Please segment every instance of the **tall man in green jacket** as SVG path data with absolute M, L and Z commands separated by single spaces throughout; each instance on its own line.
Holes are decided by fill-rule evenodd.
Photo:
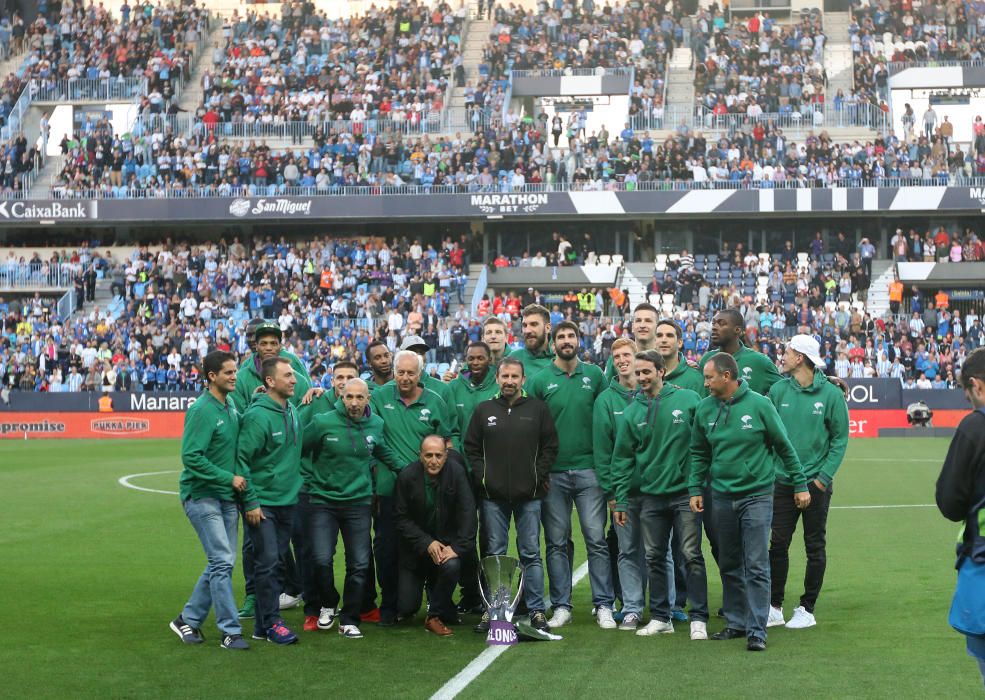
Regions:
M 638 352 L 654 348 L 656 340 L 655 336 L 659 315 L 658 309 L 648 302 L 642 302 L 634 308 L 631 327 L 632 338 L 636 344 Z M 607 380 L 613 379 L 617 375 L 612 354 L 611 353 L 606 363 L 605 374 Z
M 802 463 L 811 497 L 810 506 L 802 511 L 797 509 L 792 502 L 793 485 L 782 474 L 775 485 L 770 560 L 772 588 L 768 627 L 784 625 L 782 606 L 789 567 L 788 552 L 798 519 L 803 515 L 805 548 L 807 562 L 804 581 L 804 594 L 786 627 L 796 629 L 814 626 L 816 622 L 813 612 L 822 584 L 826 567 L 826 524 L 831 497 L 833 479 L 846 453 L 849 434 L 849 416 L 847 406 L 841 391 L 826 379 L 818 341 L 807 335 L 796 335 L 788 343 L 783 357 L 786 379 L 773 385 L 768 396 L 775 406 Z
M 713 356 L 704 366 L 705 385 L 710 395 L 699 404 L 696 412 L 690 451 L 691 461 L 688 483 L 691 510 L 699 513 L 704 510 L 704 490 L 710 476 L 713 503 L 712 515 L 719 548 L 718 562 L 723 584 L 723 605 L 727 627 L 712 637 L 717 640 L 745 637 L 749 651 L 765 651 L 770 591 L 770 577 L 768 543 L 773 511 L 773 492 L 778 470 L 793 486 L 793 500 L 800 510 L 810 505 L 810 496 L 800 461 L 770 400 L 750 390 L 746 382 L 738 378 L 739 368 L 730 353 L 722 352 Z
M 594 466 L 592 425 L 594 401 L 605 388 L 603 372 L 598 366 L 581 362 L 576 355 L 581 342 L 578 325 L 563 320 L 554 329 L 554 342 L 557 355 L 553 362 L 528 382 L 528 393 L 546 403 L 551 411 L 560 440 L 559 452 L 552 468 L 550 486 L 542 506 L 542 519 L 544 527 L 553 614 L 548 623 L 553 629 L 571 622 L 571 556 L 568 545 L 571 533 L 572 504 L 576 506 L 588 555 L 589 577 L 599 625 L 604 629 L 616 629 L 612 611 L 614 597 L 608 547 L 605 539 L 606 511 L 605 494 L 599 484 Z
M 767 395 L 771 387 L 782 378 L 773 362 L 765 355 L 747 347 L 741 342 L 745 336 L 745 324 L 741 313 L 736 309 L 730 308 L 718 312 L 712 320 L 711 343 L 713 349 L 704 354 L 699 363 L 699 370 L 703 370 L 708 361 L 717 354 L 725 353 L 733 357 L 739 369 L 739 379 L 743 380 L 751 390 L 763 396 Z
M 239 414 L 228 397 L 236 382 L 236 358 L 231 352 L 213 351 L 203 359 L 203 372 L 209 387 L 186 412 L 181 453 L 183 469 L 180 479 L 180 496 L 185 513 L 199 537 L 207 558 L 207 564 L 181 614 L 169 625 L 185 644 L 199 644 L 204 641 L 200 630 L 214 604 L 216 623 L 222 635 L 221 644 L 226 649 L 248 649 L 249 645 L 243 640 L 232 588 L 232 571 L 234 565 L 239 514 L 235 494 L 246 489 L 246 480 L 234 472 L 240 424 Z
M 253 637 L 281 644 L 297 643 L 297 637 L 284 623 L 280 616 L 279 598 L 283 588 L 284 560 L 289 546 L 295 515 L 295 507 L 302 484 L 300 466 L 302 442 L 301 427 L 297 412 L 289 400 L 294 393 L 297 380 L 289 361 L 279 357 L 270 357 L 260 367 L 266 391 L 253 400 L 242 421 L 236 460 L 236 473 L 244 477 L 248 483 L 240 496 L 255 555 L 254 572 L 256 591 L 256 618 Z
M 511 352 L 510 356 L 520 361 L 524 367 L 524 373 L 529 383 L 540 371 L 551 365 L 555 357 L 550 346 L 550 338 L 552 330 L 550 319 L 550 312 L 543 306 L 536 304 L 530 304 L 521 311 L 521 323 L 524 345 L 521 349 Z
M 690 366 L 685 359 L 682 352 L 683 344 L 681 328 L 674 319 L 665 318 L 658 321 L 656 325 L 654 349 L 658 351 L 664 360 L 665 372 L 664 381 L 680 388 L 692 390 L 700 396 L 705 394 L 704 381 L 701 371 Z
M 371 557 L 371 512 L 374 489 L 373 459 L 383 468 L 397 474 L 399 467 L 383 436 L 383 421 L 369 410 L 369 388 L 362 379 L 354 378 L 345 383 L 340 400 L 333 411 L 316 415 L 304 428 L 303 450 L 312 463 L 304 482 L 308 496 L 302 511 L 305 534 L 311 551 L 317 601 L 310 601 L 320 608 L 316 629 L 326 630 L 332 627 L 338 594 L 334 587 L 332 564 L 340 531 L 345 545 L 346 573 L 342 596 L 340 635 L 352 639 L 363 637 L 359 627 L 361 606 Z
M 640 564 L 644 549 L 650 592 L 650 622 L 636 633 L 640 636 L 673 633 L 671 586 L 674 562 L 667 557 L 671 535 L 677 540 L 687 577 L 686 585 L 691 601 L 691 639 L 707 640 L 707 577 L 701 547 L 701 517 L 690 510 L 687 488 L 690 442 L 694 414 L 700 399 L 696 393 L 664 382 L 663 358 L 656 350 L 648 350 L 635 355 L 635 370 L 640 390 L 619 421 L 612 462 L 612 480 L 615 497 L 614 510 L 620 544 L 620 577 L 623 585 L 624 613 L 621 629 L 636 630 L 642 615 L 644 580 Z
M 384 421 L 384 439 L 393 452 L 400 469 L 418 459 L 421 441 L 430 434 L 439 435 L 447 440 L 449 445 L 457 444 L 459 436 L 458 420 L 453 407 L 448 405 L 438 394 L 426 388 L 422 382 L 423 359 L 416 351 L 400 350 L 394 358 L 394 381 L 375 390 L 371 397 L 371 409 Z M 396 622 L 398 586 L 397 542 L 394 515 L 394 484 L 396 477 L 388 470 L 377 470 L 378 511 L 375 515 L 373 549 L 381 592 L 380 623 L 386 626 Z

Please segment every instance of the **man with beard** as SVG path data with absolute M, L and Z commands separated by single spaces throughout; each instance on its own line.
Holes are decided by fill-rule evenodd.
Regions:
M 651 304 L 644 302 L 637 305 L 634 310 L 631 329 L 633 339 L 639 352 L 655 348 L 655 330 L 657 326 L 658 310 Z M 606 364 L 605 375 L 606 379 L 610 381 L 616 377 L 613 355 L 611 353 Z
M 451 444 L 459 440 L 458 421 L 453 408 L 422 383 L 423 359 L 418 353 L 408 350 L 397 352 L 394 364 L 395 380 L 373 392 L 370 408 L 384 420 L 384 437 L 401 468 L 419 459 L 421 441 L 429 435 L 441 435 Z M 380 625 L 391 625 L 395 623 L 397 610 L 397 547 L 393 498 L 395 477 L 387 470 L 377 470 L 378 508 L 374 523 L 374 553 L 381 592 Z
M 549 629 L 544 615 L 543 584 L 543 567 L 540 546 L 540 533 L 542 500 L 548 486 L 550 471 L 558 451 L 558 437 L 550 410 L 542 401 L 526 396 L 522 388 L 525 380 L 522 363 L 507 357 L 498 367 L 496 379 L 500 391 L 495 397 L 479 404 L 475 409 L 463 441 L 480 497 L 479 505 L 488 555 L 503 555 L 507 553 L 511 518 L 516 527 L 518 555 L 524 570 L 524 599 L 532 626 L 543 631 Z M 475 631 L 487 633 L 490 622 L 486 613 Z
M 392 355 L 386 344 L 379 340 L 375 340 L 368 344 L 365 354 L 367 362 L 370 367 L 372 374 L 371 380 L 368 384 L 371 393 L 393 380 L 393 372 Z
M 612 608 L 614 600 L 608 547 L 605 538 L 606 508 L 605 495 L 599 484 L 594 465 L 592 425 L 594 402 L 605 387 L 604 375 L 597 366 L 581 362 L 576 355 L 581 341 L 577 324 L 565 320 L 554 329 L 554 344 L 557 355 L 551 364 L 529 381 L 529 394 L 546 402 L 551 411 L 559 436 L 564 436 L 551 475 L 542 515 L 547 546 L 547 558 L 553 614 L 549 624 L 553 629 L 571 622 L 571 554 L 569 550 L 572 505 L 576 505 L 588 556 L 589 576 L 599 625 L 604 629 L 616 629 Z M 533 334 L 533 328 L 527 325 L 528 318 L 524 318 L 524 325 Z
M 513 352 L 509 355 L 520 361 L 524 367 L 524 373 L 529 383 L 540 371 L 550 366 L 556 355 L 550 350 L 549 336 L 551 332 L 550 313 L 545 307 L 538 305 L 531 305 L 524 308 L 521 313 L 524 344 L 522 349 Z

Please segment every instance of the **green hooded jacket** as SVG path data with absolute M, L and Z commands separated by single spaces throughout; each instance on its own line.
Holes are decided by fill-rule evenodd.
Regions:
M 483 380 L 477 385 L 473 384 L 468 372 L 461 373 L 448 385 L 451 391 L 453 405 L 459 418 L 459 431 L 461 435 L 465 433 L 476 405 L 481 402 L 492 398 L 498 393 L 499 389 L 496 379 L 494 368 L 490 366 Z
M 593 437 L 592 442 L 597 480 L 605 495 L 607 501 L 614 498 L 610 473 L 610 469 L 618 422 L 620 421 L 626 408 L 632 400 L 633 392 L 620 384 L 617 378 L 613 378 L 606 389 L 599 395 L 594 404 L 592 428 Z
M 252 510 L 259 505 L 276 506 L 295 505 L 302 484 L 300 465 L 302 442 L 301 426 L 296 409 L 289 401 L 284 408 L 267 394 L 260 394 L 254 400 L 242 418 L 236 461 L 236 473 L 245 477 L 248 484 L 246 490 L 239 495 L 246 510 Z
M 232 395 L 234 401 L 241 414 L 247 410 L 256 396 L 256 389 L 264 384 L 257 363 L 257 355 L 251 355 L 241 365 L 237 373 L 236 387 Z M 306 369 L 297 356 L 292 353 L 282 349 L 279 356 L 288 360 L 294 370 L 297 381 L 291 403 L 297 407 L 308 390 L 312 388 L 311 379 Z
M 185 416 L 181 455 L 183 468 L 179 481 L 180 498 L 182 502 L 189 499 L 212 498 L 228 501 L 236 500 L 232 482 L 235 472 L 237 443 L 240 429 L 240 417 L 234 405 L 228 396 L 225 404 L 219 402 L 207 389 L 188 409 Z
M 706 393 L 704 385 L 704 378 L 701 370 L 691 367 L 687 362 L 682 353 L 678 353 L 678 366 L 670 373 L 664 375 L 664 382 L 672 384 L 682 389 L 687 389 L 695 392 L 699 397 L 703 397 Z
M 612 460 L 612 481 L 616 503 L 615 510 L 626 512 L 630 495 L 646 494 L 664 496 L 687 492 L 690 463 L 690 444 L 694 416 L 701 399 L 695 392 L 665 383 L 655 399 L 651 399 L 641 392 L 637 393 L 619 421 Z
M 702 495 L 709 473 L 712 490 L 727 497 L 738 497 L 772 494 L 778 467 L 797 492 L 807 491 L 806 481 L 799 458 L 771 401 L 750 389 L 743 380 L 730 400 L 723 402 L 711 395 L 698 403 L 691 441 L 691 468 L 687 487 L 691 496 Z
M 384 428 L 383 420 L 368 408 L 362 418 L 355 420 L 350 417 L 342 401 L 338 401 L 333 411 L 316 414 L 304 429 L 303 451 L 311 466 L 303 482 L 312 501 L 318 503 L 337 502 L 370 503 L 374 492 L 373 459 L 395 475 L 400 471 L 392 452 L 383 437 Z
M 773 384 L 782 379 L 774 363 L 765 355 L 741 345 L 739 351 L 733 355 L 739 369 L 739 377 L 753 391 L 763 396 L 767 395 Z M 711 350 L 703 355 L 699 363 L 699 369 L 703 375 L 704 367 L 711 357 L 721 350 Z M 701 396 L 707 396 L 707 392 L 702 386 Z
M 394 454 L 399 471 L 403 469 L 406 465 L 419 459 L 420 444 L 424 437 L 433 434 L 449 439 L 456 445 L 459 441 L 458 419 L 453 407 L 448 405 L 437 393 L 425 388 L 419 398 L 409 406 L 401 400 L 396 382 L 391 382 L 372 393 L 370 404 L 373 412 L 384 421 L 384 439 Z M 377 491 L 379 495 L 388 496 L 393 494 L 395 478 L 388 470 L 378 470 Z
M 325 391 L 321 396 L 312 398 L 311 402 L 306 405 L 300 405 L 296 407 L 299 423 L 302 427 L 302 435 L 305 428 L 316 416 L 334 412 L 337 404 L 341 402 L 332 391 Z M 303 451 L 300 464 L 300 470 L 302 478 L 302 492 L 306 492 L 312 467 L 311 454 Z
M 823 372 L 815 371 L 812 384 L 805 388 L 791 376 L 773 385 L 768 396 L 773 403 L 803 466 L 807 481 L 820 480 L 826 487 L 830 485 L 846 453 L 849 434 L 849 414 L 844 396 L 840 390 L 827 379 Z M 790 485 L 784 473 L 778 473 L 778 481 Z
M 556 355 L 550 348 L 549 343 L 546 351 L 540 354 L 534 355 L 524 347 L 520 349 L 511 351 L 508 356 L 516 360 L 520 361 L 524 368 L 525 386 L 529 389 L 531 380 L 539 373 L 548 367 L 552 365 Z

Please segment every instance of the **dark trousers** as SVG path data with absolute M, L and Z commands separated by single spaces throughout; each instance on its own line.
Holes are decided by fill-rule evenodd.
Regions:
M 719 565 L 723 588 L 723 606 L 728 628 L 745 631 L 747 636 L 765 640 L 770 594 L 770 574 L 768 549 L 773 501 L 772 495 L 755 495 L 732 498 L 715 492 L 713 513 L 719 548 Z
M 246 595 L 255 595 L 256 593 L 254 570 L 255 566 L 255 557 L 251 534 L 250 533 L 252 528 L 248 526 L 244 517 L 243 524 L 242 561 L 242 565 L 245 582 L 245 591 Z
M 339 604 L 339 594 L 334 584 L 333 563 L 340 532 L 344 543 L 346 571 L 342 597 L 341 624 L 358 625 L 360 621 L 359 615 L 371 556 L 371 508 L 370 504 L 322 503 L 308 501 L 302 511 L 306 541 L 310 544 L 313 596 L 311 602 L 305 595 L 305 614 L 317 615 L 322 607 L 337 608 Z
M 703 511 L 701 515 L 705 533 L 707 539 L 710 547 L 713 558 L 717 564 L 719 561 L 719 553 L 717 539 L 715 535 L 715 529 L 713 515 L 713 493 L 710 486 L 706 486 L 703 496 Z
M 375 562 L 376 577 L 380 587 L 381 600 L 380 611 L 392 614 L 397 613 L 397 590 L 398 582 L 397 539 L 394 516 L 394 500 L 392 496 L 378 496 L 377 512 L 373 515 L 373 558 Z M 371 577 L 367 577 L 364 595 L 364 612 L 366 599 L 372 597 L 375 601 L 375 587 Z
M 299 505 L 295 510 L 291 536 L 291 546 L 284 555 L 284 579 L 282 592 L 295 597 L 304 594 L 304 583 L 306 576 L 306 571 L 309 567 L 310 553 L 307 548 L 306 539 L 301 518 L 301 499 L 307 500 L 307 494 L 299 495 Z
M 258 633 L 263 634 L 280 618 L 279 597 L 283 588 L 284 558 L 289 546 L 294 522 L 295 506 L 261 506 L 264 517 L 256 527 L 249 527 L 255 559 L 254 576 L 257 603 L 255 629 Z
M 616 529 L 617 526 L 614 521 L 612 512 L 610 510 L 609 517 L 609 527 L 606 536 L 606 542 L 608 546 L 610 561 L 611 575 L 614 595 L 616 600 L 623 601 L 618 571 L 619 546 Z
M 399 574 L 398 612 L 400 617 L 412 617 L 420 609 L 423 591 L 427 590 L 429 602 L 427 616 L 432 617 L 437 616 L 447 623 L 454 623 L 457 618 L 452 596 L 459 581 L 461 570 L 461 558 L 454 558 L 437 566 L 427 555 L 417 559 L 401 561 Z
M 789 549 L 799 518 L 803 516 L 804 539 L 806 555 L 806 568 L 804 580 L 804 591 L 799 604 L 812 614 L 822 585 L 826 567 L 826 522 L 832 494 L 831 487 L 822 491 L 811 481 L 809 488 L 811 499 L 810 507 L 803 511 L 797 510 L 793 498 L 793 487 L 780 484 L 775 484 L 771 540 L 769 553 L 771 573 L 771 604 L 776 607 L 782 607 L 789 568 Z

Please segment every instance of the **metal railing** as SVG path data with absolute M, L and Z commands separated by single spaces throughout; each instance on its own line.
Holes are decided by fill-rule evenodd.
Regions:
M 586 183 L 562 182 L 551 184 L 530 184 L 514 188 L 506 184 L 495 184 L 488 187 L 447 185 L 369 185 L 313 187 L 280 185 L 192 186 L 181 188 L 158 188 L 147 190 L 139 188 L 74 189 L 67 187 L 54 187 L 51 192 L 54 199 L 181 199 L 251 197 L 298 197 L 302 198 L 346 196 L 486 195 L 516 197 L 519 204 L 546 203 L 535 198 L 554 193 L 606 191 L 646 192 L 706 190 L 814 189 L 873 187 L 939 187 L 944 186 L 985 187 L 985 177 L 942 176 L 938 177 L 907 178 L 847 179 L 827 183 L 814 179 L 792 180 L 755 180 L 749 172 L 743 179 L 702 181 L 661 179 L 636 182 L 612 179 Z
M 477 280 L 470 304 L 470 311 L 473 316 L 477 315 L 478 306 L 488 287 L 488 267 L 483 265 Z
M 582 77 L 589 76 L 631 76 L 633 69 L 630 65 L 622 67 L 567 68 L 557 69 L 525 69 L 519 70 L 513 69 L 510 72 L 512 78 L 523 77 L 567 77 L 578 76 Z
M 394 119 L 390 117 L 368 117 L 364 120 L 346 120 L 340 119 L 315 122 L 304 121 L 258 122 L 216 122 L 210 125 L 187 115 L 169 115 L 155 124 L 170 126 L 174 131 L 199 135 L 214 134 L 219 137 L 230 138 L 278 138 L 299 141 L 312 138 L 317 128 L 321 127 L 326 136 L 343 133 L 352 134 L 403 134 L 408 135 L 441 133 L 444 121 L 442 111 L 433 110 L 425 113 L 420 113 L 408 119 Z M 155 115 L 146 123 L 152 127 L 159 117 Z M 462 120 L 463 125 L 469 123 Z
M 946 59 L 928 59 L 924 60 L 900 61 L 890 61 L 886 64 L 890 74 L 912 68 L 969 67 L 981 67 L 985 66 L 985 59 L 970 60 Z
M 60 264 L 37 266 L 33 268 L 28 264 L 11 265 L 3 262 L 0 266 L 0 289 L 6 290 L 19 289 L 38 289 L 36 290 L 74 288 L 74 272 L 68 267 Z
M 21 131 L 24 117 L 27 113 L 31 104 L 31 99 L 30 84 L 26 83 L 17 100 L 12 107 L 5 124 L 0 131 L 0 140 L 8 140 Z
M 799 132 L 839 127 L 852 127 L 872 129 L 882 134 L 892 128 L 891 115 L 870 103 L 845 103 L 838 109 L 831 103 L 806 105 L 796 111 L 779 113 L 766 113 L 756 116 L 739 113 L 729 113 L 717 115 L 703 106 L 698 106 L 693 109 L 676 105 L 664 106 L 663 117 L 639 114 L 630 116 L 630 123 L 634 130 L 645 130 L 676 129 L 682 122 L 693 130 L 721 132 L 735 132 L 754 127 L 758 123 L 765 126 L 772 125 L 791 132 Z
M 34 102 L 60 102 L 105 101 L 119 100 L 128 102 L 147 93 L 147 78 L 133 78 L 117 77 L 93 80 L 85 79 L 67 79 L 42 81 L 33 91 L 32 98 Z
M 59 318 L 64 321 L 70 318 L 73 314 L 76 308 L 76 293 L 73 285 L 60 297 L 56 305 L 56 312 Z

